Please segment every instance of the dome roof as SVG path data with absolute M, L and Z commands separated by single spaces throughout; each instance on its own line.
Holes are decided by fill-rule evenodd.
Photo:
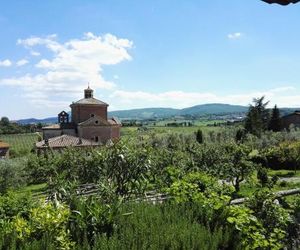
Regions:
M 75 102 L 72 103 L 71 106 L 74 105 L 98 105 L 109 106 L 108 104 L 97 99 L 92 97 L 93 98 L 84 98 Z

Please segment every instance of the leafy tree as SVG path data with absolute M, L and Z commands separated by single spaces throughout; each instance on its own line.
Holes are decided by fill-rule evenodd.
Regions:
M 270 118 L 268 129 L 274 132 L 278 132 L 281 131 L 281 125 L 280 112 L 278 108 L 277 109 L 277 105 L 276 104 L 272 110 L 271 119 Z
M 38 122 L 36 126 L 37 129 L 42 129 L 43 125 L 41 122 Z
M 243 145 L 231 144 L 226 146 L 226 153 L 225 157 L 227 157 L 227 158 L 224 163 L 223 173 L 224 177 L 232 183 L 235 189 L 235 193 L 238 193 L 240 190 L 240 184 L 249 176 L 253 173 L 254 169 L 254 164 L 250 159 L 251 152 L 250 148 L 247 147 Z
M 264 102 L 264 96 L 260 98 L 254 98 L 253 101 L 254 105 L 250 105 L 248 113 L 246 119 L 245 123 L 245 127 L 246 131 L 260 137 L 263 131 L 267 130 L 269 121 L 269 113 L 266 107 L 267 106 L 269 102 Z
M 8 118 L 6 117 L 2 117 L 0 122 L 2 126 L 8 126 L 9 124 L 10 123 Z
M 260 167 L 257 171 L 257 178 L 262 186 L 263 187 L 264 187 L 268 184 L 269 180 L 267 170 L 266 168 Z
M 32 132 L 31 126 L 29 125 L 23 125 L 15 123 L 9 121 L 9 118 L 5 117 L 2 117 L 0 120 L 0 134 L 10 134 L 25 133 Z

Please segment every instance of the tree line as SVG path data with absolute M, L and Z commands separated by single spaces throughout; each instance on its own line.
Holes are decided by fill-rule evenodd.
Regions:
M 269 105 L 269 101 L 265 102 L 265 98 L 264 96 L 262 97 L 253 99 L 253 104 L 250 105 L 245 122 L 244 129 L 245 127 L 246 132 L 259 136 L 265 131 L 270 130 L 268 131 L 278 132 L 282 130 L 281 118 L 280 117 L 280 112 L 276 104 L 273 109 L 270 111 L 267 107 L 268 103 Z
M 8 117 L 2 117 L 0 120 L 0 134 L 12 134 L 29 133 L 36 132 L 37 130 L 42 128 L 42 124 L 41 123 L 35 124 L 19 124 L 15 122 L 10 121 Z

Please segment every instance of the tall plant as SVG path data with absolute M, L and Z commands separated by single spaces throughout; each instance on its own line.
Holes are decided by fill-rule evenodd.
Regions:
M 262 132 L 263 132 L 268 129 L 269 117 L 269 112 L 266 108 L 269 102 L 264 102 L 265 98 L 263 95 L 262 97 L 253 99 L 253 105 L 250 105 L 248 113 L 246 119 L 245 123 L 245 127 L 246 131 L 253 134 L 257 136 L 261 136 Z

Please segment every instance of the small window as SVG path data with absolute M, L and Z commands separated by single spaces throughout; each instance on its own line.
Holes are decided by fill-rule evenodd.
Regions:
M 95 136 L 95 142 L 98 142 L 99 140 L 98 136 Z
M 94 114 L 90 114 L 90 117 L 94 117 L 95 115 Z
M 95 122 L 95 124 L 98 124 L 99 123 L 97 119 Z

